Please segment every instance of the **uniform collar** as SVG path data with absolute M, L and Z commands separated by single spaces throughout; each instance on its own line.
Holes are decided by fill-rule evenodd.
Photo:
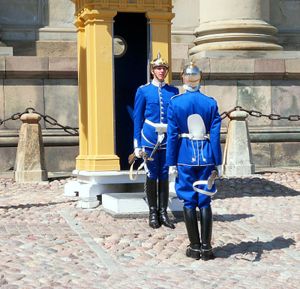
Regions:
M 153 85 L 157 87 L 161 86 L 162 88 L 166 83 L 164 81 L 162 82 L 157 81 L 159 80 L 153 79 L 152 82 Z
M 199 84 L 195 87 L 194 88 L 185 84 L 183 85 L 183 89 L 190 92 L 194 92 L 199 91 L 200 87 L 200 84 Z

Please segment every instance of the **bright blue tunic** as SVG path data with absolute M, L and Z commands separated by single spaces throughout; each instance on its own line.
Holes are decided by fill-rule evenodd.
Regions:
M 203 94 L 199 91 L 191 92 L 188 91 L 184 93 L 173 97 L 170 102 L 168 112 L 168 139 L 167 164 L 170 166 L 178 165 L 179 166 L 197 166 L 220 165 L 222 162 L 222 157 L 220 141 L 220 135 L 221 119 L 218 110 L 217 102 L 214 99 Z M 187 121 L 188 117 L 193 114 L 199 114 L 202 118 L 204 122 L 207 134 L 209 134 L 209 139 L 205 140 L 191 140 L 188 138 L 179 138 L 180 134 L 185 133 L 189 133 Z
M 178 176 L 175 182 L 175 187 L 178 198 L 184 201 L 184 206 L 193 209 L 197 206 L 201 208 L 210 206 L 211 197 L 194 191 L 193 182 L 200 180 L 207 180 L 215 166 L 222 164 L 222 156 L 220 140 L 221 117 L 219 115 L 217 103 L 214 99 L 203 94 L 199 91 L 191 92 L 187 91 L 184 93 L 176 96 L 171 99 L 168 110 L 168 127 L 167 132 L 168 136 L 166 153 L 167 165 L 172 166 L 177 166 L 178 172 Z M 179 137 L 183 134 L 189 134 L 188 123 L 188 117 L 195 114 L 200 115 L 203 120 L 209 138 L 195 140 L 185 137 Z
M 153 81 L 153 82 L 147 84 L 139 87 L 137 90 L 135 97 L 134 114 L 134 148 L 140 147 L 140 148 L 144 147 L 153 148 L 157 142 L 157 134 L 154 127 L 144 121 L 147 119 L 153 123 L 162 123 L 167 124 L 167 112 L 170 100 L 173 96 L 179 93 L 178 89 L 169 85 L 164 83 L 164 84 L 160 89 L 157 83 Z M 167 145 L 166 144 L 166 136 L 163 142 L 163 146 Z
M 135 97 L 135 101 L 133 117 L 134 121 L 134 148 L 143 148 L 148 155 L 150 156 L 153 149 L 157 142 L 158 135 L 155 129 L 154 125 L 159 124 L 167 124 L 167 113 L 170 100 L 173 96 L 179 93 L 178 89 L 162 82 L 161 88 L 158 82 L 153 80 L 152 82 L 138 88 Z M 147 166 L 148 170 L 147 174 L 149 178 L 154 179 L 166 180 L 168 177 L 168 167 L 166 164 L 166 144 L 167 138 L 166 133 L 163 141 L 159 148 L 154 155 L 153 161 L 147 161 Z

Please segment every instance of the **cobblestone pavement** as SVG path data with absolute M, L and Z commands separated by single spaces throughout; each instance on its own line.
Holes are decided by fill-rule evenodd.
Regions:
M 154 230 L 147 226 L 147 218 L 130 219 L 126 218 L 115 218 L 107 213 L 100 207 L 93 210 L 77 209 L 76 204 L 78 199 L 63 197 L 63 187 L 68 180 L 56 180 L 42 184 L 18 184 L 10 179 L 0 179 L 0 288 L 43 289 L 58 288 L 86 289 L 103 288 L 119 288 L 126 289 L 221 288 L 294 289 L 299 288 L 300 280 L 300 168 L 299 171 L 261 173 L 249 178 L 233 178 L 220 180 L 218 185 L 219 191 L 213 202 L 214 223 L 213 232 L 213 243 L 216 259 L 206 262 L 185 257 L 185 251 L 188 241 L 183 221 L 180 216 L 175 219 L 177 229 L 173 230 L 164 227 Z

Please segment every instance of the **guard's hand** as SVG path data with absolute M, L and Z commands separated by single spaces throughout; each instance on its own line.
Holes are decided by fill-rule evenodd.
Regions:
M 169 169 L 169 173 L 170 175 L 174 175 L 176 177 L 178 174 L 177 166 L 170 166 Z
M 137 158 L 141 158 L 142 156 L 142 152 L 143 152 L 141 148 L 135 148 L 134 153 Z
M 219 166 L 216 166 L 218 173 L 218 177 L 221 177 L 223 174 L 222 165 L 217 165 Z

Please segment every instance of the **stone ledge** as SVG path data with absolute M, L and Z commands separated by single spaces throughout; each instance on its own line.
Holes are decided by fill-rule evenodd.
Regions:
M 43 142 L 45 147 L 52 146 L 78 146 L 79 144 L 79 138 L 75 136 L 62 136 L 60 137 L 43 137 Z M 0 136 L 1 141 L 0 146 L 1 147 L 16 147 L 18 144 L 19 137 L 18 136 L 14 137 L 7 137 L 3 138 Z
M 227 57 L 213 58 L 205 57 L 200 59 L 196 60 L 196 64 L 200 67 L 203 73 L 203 79 L 209 80 L 252 79 L 259 80 L 270 79 L 300 79 L 300 58 L 277 59 L 267 58 L 225 58 Z M 18 78 L 55 79 L 59 78 L 70 79 L 77 79 L 77 57 L 46 57 L 24 56 L 0 56 L 0 78 Z M 172 61 L 172 72 L 175 79 L 179 79 L 184 65 L 188 63 L 187 59 L 174 58 Z
M 41 79 L 56 78 L 73 79 L 77 79 L 77 57 L 47 57 L 25 56 L 11 56 L 7 57 L 3 56 L 4 57 L 0 57 L 0 78 L 5 78 L 9 79 L 22 78 L 31 79 L 29 78 Z
M 25 57 L 19 56 L 13 56 L 9 57 L 5 57 L 5 74 L 6 78 L 48 78 L 48 74 L 49 60 L 47 57 L 41 57 L 29 56 Z
M 213 58 L 209 58 L 196 59 L 195 62 L 203 72 L 203 79 L 206 80 L 264 80 L 293 79 L 300 79 L 300 58 L 291 59 L 251 58 Z M 178 65 L 174 65 L 172 71 L 175 78 L 181 75 L 182 68 Z
M 49 78 L 77 78 L 77 58 L 71 57 L 49 57 Z
M 180 76 L 185 64 L 186 64 L 184 59 L 173 59 L 172 62 L 172 67 L 173 77 L 180 78 Z
M 209 58 L 214 59 L 212 58 L 242 59 L 295 59 L 299 59 L 300 57 L 300 51 L 276 51 L 264 50 L 266 51 L 260 50 L 211 50 L 207 51 L 203 51 L 198 54 L 200 58 Z
M 296 79 L 300 79 L 300 59 L 288 59 L 286 60 L 285 61 L 285 70 L 287 78 Z
M 195 62 L 201 70 L 202 72 L 202 76 L 204 80 L 209 79 L 210 79 L 210 73 L 211 75 L 210 66 L 210 60 L 207 58 L 204 58 L 200 59 Z
M 70 135 L 65 132 L 52 130 L 48 131 L 46 130 L 42 130 L 43 140 L 44 145 L 45 147 L 52 146 L 78 146 L 79 144 L 79 137 Z M 1 130 L 0 128 L 0 147 L 16 147 L 18 143 L 19 137 L 19 132 L 14 130 Z
M 246 79 L 253 78 L 253 76 L 255 72 L 255 60 L 253 59 L 210 59 L 210 78 L 208 79 L 236 79 L 237 77 L 240 79 Z
M 258 128 L 249 126 L 249 131 L 251 142 L 291 142 L 300 141 L 300 128 L 296 127 L 264 127 Z M 59 130 L 42 130 L 43 140 L 45 146 L 75 146 L 79 145 L 79 137 L 70 135 L 63 131 Z M 0 147 L 17 146 L 18 140 L 18 130 L 8 130 L 0 129 Z M 226 129 L 222 129 L 221 134 L 221 142 L 224 143 L 226 135 Z
M 254 74 L 254 79 L 282 79 L 284 78 L 286 73 L 285 66 L 285 60 L 281 59 L 255 59 Z M 299 68 L 300 70 L 300 65 Z

